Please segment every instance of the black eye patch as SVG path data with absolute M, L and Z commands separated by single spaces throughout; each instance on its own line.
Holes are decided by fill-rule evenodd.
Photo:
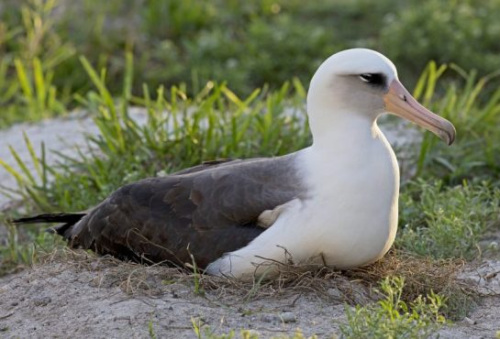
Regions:
M 378 73 L 363 73 L 365 74 L 360 74 L 359 77 L 362 81 L 376 87 L 386 87 L 386 79 L 385 75 Z

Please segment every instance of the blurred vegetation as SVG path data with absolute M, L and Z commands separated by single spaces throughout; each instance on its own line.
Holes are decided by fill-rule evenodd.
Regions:
M 146 83 L 152 88 L 187 83 L 188 94 L 198 93 L 209 80 L 224 82 L 238 95 L 248 95 L 256 88 L 268 83 L 273 89 L 295 76 L 307 84 L 316 67 L 328 56 L 339 50 L 354 47 L 374 48 L 389 56 L 396 64 L 405 83 L 412 88 L 419 74 L 430 59 L 439 63 L 455 63 L 465 70 L 477 69 L 479 77 L 500 69 L 498 37 L 500 33 L 500 2 L 495 0 L 473 1 L 431 0 L 424 1 L 314 0 L 255 0 L 242 2 L 235 0 L 198 1 L 194 0 L 171 1 L 153 0 L 110 1 L 88 0 L 77 1 L 59 0 L 4 0 L 0 5 L 0 106 L 9 113 L 0 126 L 13 119 L 18 120 L 26 119 L 33 112 L 42 117 L 62 113 L 64 105 L 74 105 L 73 94 L 86 92 L 92 87 L 77 57 L 82 54 L 99 69 L 106 67 L 108 87 L 113 95 L 119 94 L 126 61 L 125 51 L 133 52 L 135 61 L 133 94 L 142 95 L 142 84 Z

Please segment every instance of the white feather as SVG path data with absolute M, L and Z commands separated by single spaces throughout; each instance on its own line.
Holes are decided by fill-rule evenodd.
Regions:
M 285 262 L 291 258 L 294 263 L 306 262 L 319 257 L 328 264 L 340 268 L 349 268 L 368 264 L 382 257 L 392 245 L 396 234 L 398 213 L 399 170 L 393 150 L 376 124 L 376 119 L 384 110 L 382 95 L 370 89 L 368 84 L 359 79 L 359 75 L 365 73 L 379 73 L 384 75 L 389 82 L 397 77 L 396 69 L 388 59 L 379 53 L 364 49 L 352 49 L 335 54 L 321 65 L 311 81 L 308 97 L 308 111 L 310 125 L 314 140 L 312 146 L 299 152 L 295 164 L 307 188 L 307 197 L 296 201 L 280 214 L 276 222 L 246 247 L 227 254 L 209 265 L 206 272 L 217 275 L 227 275 L 242 278 L 264 273 L 268 267 L 265 262 Z

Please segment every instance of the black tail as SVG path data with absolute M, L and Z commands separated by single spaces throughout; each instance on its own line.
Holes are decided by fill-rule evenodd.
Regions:
M 84 213 L 57 213 L 53 214 L 43 214 L 32 217 L 29 217 L 12 220 L 13 224 L 22 224 L 45 223 L 62 223 L 64 224 L 53 228 L 46 229 L 47 231 L 52 233 L 56 233 L 62 236 L 65 236 L 65 232 L 72 226 L 82 219 L 86 214 Z

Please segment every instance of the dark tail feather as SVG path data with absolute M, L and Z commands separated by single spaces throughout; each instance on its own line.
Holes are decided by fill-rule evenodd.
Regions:
M 65 237 L 65 233 L 71 226 L 75 224 L 87 214 L 83 213 L 56 213 L 54 214 L 43 214 L 32 217 L 29 217 L 12 220 L 13 224 L 22 224 L 45 223 L 63 223 L 63 225 L 47 229 L 48 232 L 55 233 Z
M 29 217 L 17 219 L 11 221 L 16 224 L 20 224 L 43 223 L 76 223 L 87 214 L 83 213 L 55 213 L 53 214 L 41 214 L 33 217 Z

